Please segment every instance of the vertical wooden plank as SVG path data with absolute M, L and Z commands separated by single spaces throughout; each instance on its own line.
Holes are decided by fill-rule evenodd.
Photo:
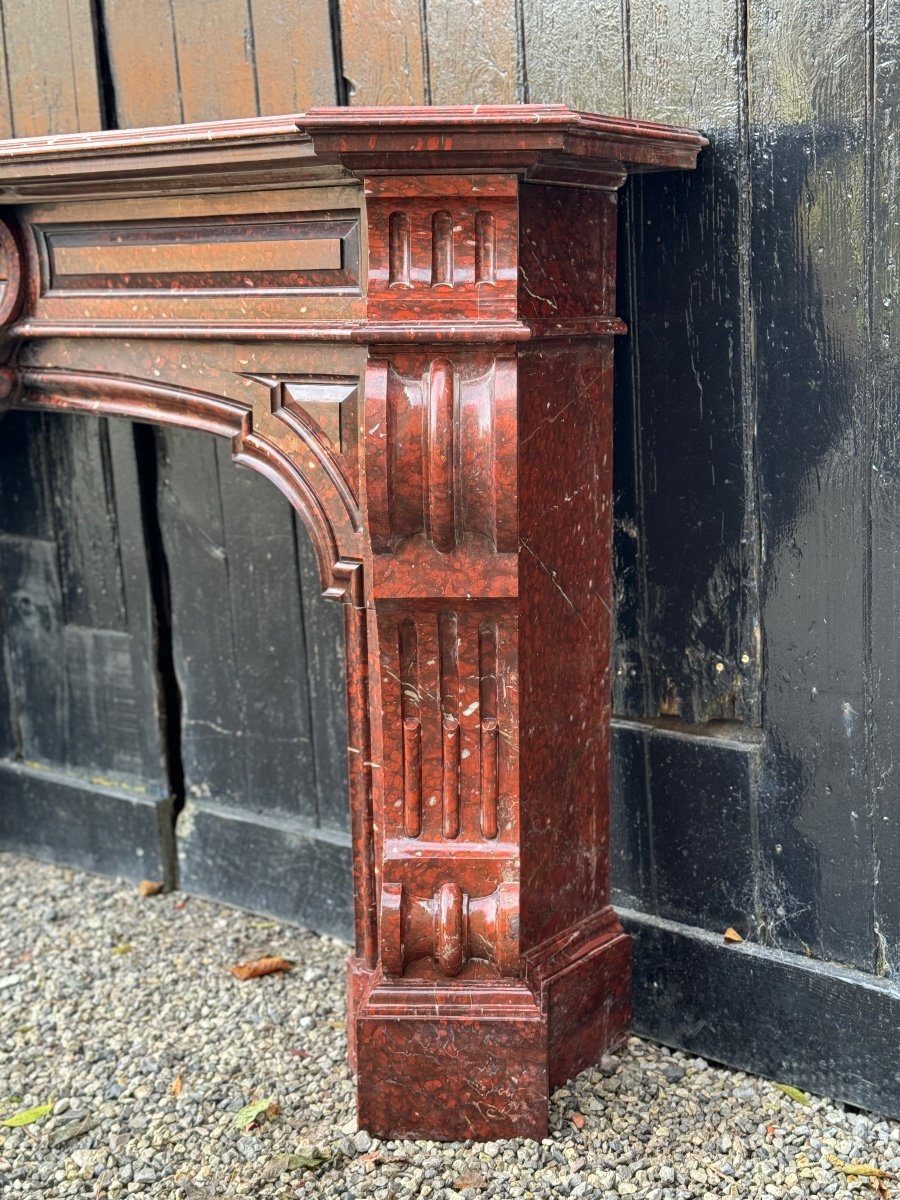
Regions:
M 166 788 L 160 746 L 145 555 L 130 426 L 89 417 L 56 415 L 37 419 L 31 414 L 17 414 L 4 421 L 0 431 L 25 434 L 9 442 L 23 452 L 17 478 L 27 481 L 21 492 L 10 486 L 11 505 L 3 510 L 4 569 L 0 573 L 5 600 L 8 677 L 14 683 L 7 701 L 23 731 L 21 752 L 27 760 L 142 788 L 155 795 Z M 25 522 L 17 520 L 23 498 L 38 501 Z M 52 504 L 42 505 L 43 492 L 52 494 Z M 21 470 L 31 452 L 32 469 Z
M 250 0 L 258 95 L 259 115 L 266 115 L 301 111 L 313 106 L 334 104 L 336 99 L 335 74 L 329 6 L 327 0 Z
M 627 7 L 627 42 L 629 50 L 629 73 L 627 95 L 629 115 L 637 119 L 655 120 L 678 125 L 702 125 L 704 130 L 737 131 L 741 108 L 742 36 L 740 26 L 741 5 L 732 0 L 629 0 Z
M 152 616 L 147 595 L 138 604 L 132 587 L 130 610 L 126 603 L 125 560 L 147 590 L 147 568 L 131 431 L 127 424 L 86 417 L 57 415 L 44 419 L 42 439 L 53 479 L 53 507 L 64 633 L 62 643 L 66 690 L 66 758 L 59 765 L 119 783 L 129 782 L 158 789 L 165 787 L 152 659 Z M 114 474 L 111 444 L 115 444 L 118 473 Z M 119 530 L 123 518 L 126 525 L 123 537 Z
M 0 579 L 0 760 L 21 757 L 21 749 L 18 727 L 18 708 L 13 686 L 13 671 L 12 652 L 8 635 L 9 621 L 3 583 Z
M 421 21 L 422 0 L 386 0 L 378 5 L 377 18 L 373 14 L 371 0 L 341 0 L 340 7 L 343 73 L 347 83 L 349 103 L 361 105 L 419 105 L 427 102 L 428 84 L 425 65 L 426 51 Z
M 14 136 L 11 85 L 11 65 L 9 61 L 4 16 L 0 3 L 0 136 L 7 138 Z
M 166 0 L 151 0 L 136 7 L 130 0 L 106 0 L 105 24 L 117 104 L 118 122 L 121 127 L 298 111 L 316 104 L 332 104 L 335 100 L 335 79 L 328 0 Z M 149 39 L 157 47 L 147 74 L 146 47 Z M 209 37 L 210 27 L 217 31 L 214 40 Z
M 725 0 L 695 6 L 680 0 L 633 0 L 625 7 L 625 111 L 633 117 L 699 127 L 712 139 L 695 172 L 633 178 L 622 193 L 618 305 L 630 328 L 617 349 L 614 445 L 616 613 L 614 711 L 630 717 L 674 718 L 700 727 L 710 720 L 759 721 L 759 677 L 755 484 L 752 471 L 753 413 L 749 364 L 752 330 L 746 257 L 748 202 L 744 137 L 746 115 L 741 5 Z M 732 745 L 690 735 L 688 723 L 671 736 L 647 729 L 641 770 L 618 773 L 627 792 L 616 799 L 628 822 L 647 826 L 643 873 L 649 883 L 640 900 L 666 916 L 718 927 L 723 919 L 754 928 L 756 785 L 746 770 L 746 756 Z
M 0 557 L 3 553 L 2 546 L 7 540 L 13 545 L 19 540 L 48 541 L 52 534 L 51 506 L 42 439 L 32 435 L 41 422 L 32 415 L 13 412 L 5 415 L 0 426 Z M 14 663 L 14 643 L 19 644 L 20 634 L 11 635 L 14 619 L 18 626 L 17 602 L 12 579 L 0 572 L 0 757 L 21 756 L 22 750 L 15 681 L 21 668 Z
M 743 66 L 734 49 L 742 40 L 740 6 L 725 0 L 693 7 L 678 0 L 632 0 L 628 8 L 628 111 L 633 116 L 702 127 L 713 143 L 702 155 L 698 172 L 634 178 L 622 193 L 628 237 L 621 266 L 627 288 L 619 297 L 630 329 L 617 364 L 616 472 L 619 634 L 616 650 L 616 708 L 624 715 L 687 719 L 759 720 L 758 563 L 755 486 L 752 474 L 753 416 L 749 364 L 752 330 L 746 264 L 748 197 L 743 140 Z
M 243 718 L 236 680 L 238 671 L 229 594 L 228 566 L 218 484 L 219 470 L 215 442 L 210 436 L 183 431 L 159 431 L 158 505 L 160 529 L 170 570 L 173 650 L 181 697 L 181 747 L 187 796 L 232 796 L 235 778 L 243 782 L 242 750 Z
M 866 725 L 868 703 L 867 530 L 871 476 L 871 405 L 868 393 L 866 142 L 869 65 L 866 9 L 853 0 L 833 0 L 818 6 L 775 6 L 756 0 L 748 10 L 752 202 L 751 276 L 756 324 L 759 477 L 763 544 L 763 624 L 766 640 L 766 748 L 760 809 L 760 910 L 770 943 L 872 970 L 874 960 L 872 818 L 867 796 Z
M 228 443 L 217 438 L 218 478 L 228 589 L 221 602 L 230 609 L 237 673 L 229 685 L 239 694 L 242 719 L 239 738 L 243 783 L 232 791 L 233 800 L 245 810 L 272 811 L 303 819 L 309 826 L 318 823 L 305 644 L 294 531 L 294 513 L 286 499 L 266 480 L 253 472 L 233 466 Z
M 44 429 L 48 419 L 16 411 L 4 414 L 0 428 L 0 530 L 1 534 L 48 540 L 53 537 L 52 493 L 44 450 Z
M 102 120 L 92 6 L 89 0 L 29 0 L 25 3 L 5 1 L 2 12 L 11 109 L 13 135 L 19 137 L 101 128 Z
M 60 575 L 66 624 L 124 632 L 127 626 L 120 558 L 118 527 L 109 456 L 108 422 L 91 419 L 64 419 L 44 422 L 47 457 L 52 466 L 55 483 L 53 491 L 54 517 L 60 563 Z
M 109 484 L 114 499 L 119 560 L 129 641 L 132 706 L 137 719 L 129 735 L 130 746 L 141 755 L 140 773 L 146 788 L 152 794 L 168 796 L 170 787 L 162 730 L 164 702 L 158 677 L 157 640 L 159 632 L 149 576 L 151 572 L 140 490 L 133 424 L 122 420 L 104 421 L 109 457 Z
M 104 0 L 103 9 L 104 30 L 115 97 L 117 126 L 123 128 L 179 123 L 183 121 L 172 0 L 142 0 L 136 5 L 133 0 Z M 154 51 L 148 54 L 149 45 Z
M 128 634 L 68 624 L 64 629 L 63 644 L 66 690 L 64 767 L 113 786 L 131 785 L 146 786 L 141 728 L 156 715 L 141 709 L 142 690 L 135 687 L 131 639 Z
M 257 94 L 253 42 L 253 26 L 248 0 L 172 0 L 176 48 L 182 101 L 182 120 L 186 122 L 207 121 L 256 115 L 259 107 Z
M 68 727 L 66 708 L 67 695 L 61 597 L 55 550 L 51 543 L 16 537 L 0 537 L 0 579 L 2 583 L 11 690 L 15 698 L 22 759 L 27 763 L 41 762 L 55 766 L 65 765 Z
M 427 4 L 427 35 L 431 104 L 513 103 L 522 98 L 518 94 L 518 21 L 515 0 L 440 0 Z
M 897 202 L 897 181 L 900 176 L 900 6 L 896 0 L 881 0 L 875 5 L 871 161 L 873 173 L 871 197 L 872 245 L 871 345 L 874 405 L 874 438 L 872 472 L 871 629 L 870 641 L 873 665 L 870 780 L 873 822 L 875 971 L 896 976 L 900 966 L 900 684 L 900 536 L 900 385 L 895 364 L 900 330 L 900 207 Z
M 261 477 L 234 468 L 227 445 L 204 434 L 180 431 L 178 436 L 161 438 L 160 487 L 160 524 L 171 575 L 172 618 L 175 659 L 182 699 L 182 751 L 187 796 L 248 812 L 263 812 L 302 817 L 311 827 L 317 820 L 306 664 L 292 512 L 284 498 Z
M 565 103 L 576 109 L 620 115 L 625 112 L 625 73 L 623 7 L 621 0 L 523 0 L 523 16 L 525 59 L 529 101 L 539 103 Z

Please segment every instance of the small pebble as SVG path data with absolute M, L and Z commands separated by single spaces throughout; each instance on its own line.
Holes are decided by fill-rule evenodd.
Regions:
M 0 989 L 0 1010 L 14 1009 L 13 1033 L 0 1040 L 0 1097 L 21 1096 L 21 1108 L 59 1097 L 44 1127 L 0 1129 L 0 1192 L 5 1200 L 145 1200 L 307 1200 L 554 1200 L 685 1200 L 689 1197 L 836 1197 L 874 1195 L 872 1189 L 852 1190 L 829 1156 L 900 1173 L 900 1123 L 850 1111 L 819 1096 L 800 1106 L 766 1080 L 710 1066 L 704 1059 L 634 1038 L 552 1094 L 549 1136 L 539 1143 L 522 1138 L 479 1142 L 382 1141 L 357 1127 L 353 1079 L 347 1066 L 344 1028 L 346 945 L 285 924 L 262 929 L 259 917 L 195 898 L 178 910 L 173 896 L 143 903 L 132 886 L 0 853 L 0 964 L 28 963 L 15 971 L 28 982 Z M 274 953 L 297 963 L 292 973 L 237 985 L 227 967 Z M 246 1129 L 234 1121 L 244 1106 L 270 1097 L 280 1110 Z

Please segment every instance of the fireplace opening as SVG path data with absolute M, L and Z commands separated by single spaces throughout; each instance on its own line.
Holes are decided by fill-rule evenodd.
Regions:
M 352 931 L 343 606 L 323 600 L 313 542 L 291 504 L 269 481 L 232 463 L 228 440 L 201 432 L 84 415 L 13 412 L 5 417 L 0 452 L 0 640 L 0 844 L 113 876 L 147 878 L 348 937 Z

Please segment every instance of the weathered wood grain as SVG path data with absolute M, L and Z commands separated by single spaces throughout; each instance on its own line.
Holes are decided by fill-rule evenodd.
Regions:
M 13 411 L 4 415 L 0 439 L 0 514 L 2 518 L 2 533 L 6 536 L 45 540 L 52 540 L 54 533 L 51 488 L 45 451 L 44 426 L 47 418 Z
M 127 625 L 114 494 L 112 485 L 108 426 L 105 421 L 45 421 L 43 433 L 49 465 L 54 481 L 52 494 L 65 623 L 86 628 L 125 632 Z
M 20 755 L 21 751 L 17 723 L 17 713 L 12 685 L 12 667 L 5 630 L 7 626 L 6 602 L 1 588 L 0 590 L 0 630 L 4 631 L 0 637 L 0 760 L 11 759 Z
M 250 0 L 259 115 L 266 115 L 284 112 L 299 112 L 315 105 L 328 105 L 336 102 L 335 62 L 332 52 L 329 0 Z
M 767 662 L 766 739 L 760 807 L 760 907 L 768 914 L 770 943 L 871 969 L 875 964 L 873 825 L 866 781 L 867 706 L 869 659 L 866 628 L 869 491 L 872 476 L 865 306 L 867 287 L 866 145 L 868 53 L 865 11 L 851 0 L 840 0 L 824 8 L 751 5 L 749 31 L 751 218 L 751 280 L 756 326 L 757 443 L 764 555 L 762 589 Z
M 628 65 L 626 94 L 627 114 L 636 118 L 682 124 L 701 115 L 706 130 L 736 131 L 741 117 L 744 45 L 740 8 L 733 0 L 710 0 L 701 4 L 686 0 L 629 0 L 625 7 Z
M 349 103 L 362 105 L 421 104 L 429 101 L 430 89 L 427 66 L 427 43 L 423 34 L 422 16 L 423 8 L 422 0 L 383 0 L 375 13 L 369 0 L 340 0 L 342 63 Z
M 0 543 L 16 544 L 24 539 L 49 540 L 52 536 L 52 523 L 43 439 L 39 434 L 42 419 L 31 414 L 11 413 L 4 418 L 0 434 Z M 18 605 L 12 590 L 12 580 L 2 576 L 0 580 L 0 756 L 22 756 L 23 751 L 16 681 L 22 666 L 15 663 L 9 633 L 12 619 L 18 621 Z
M 165 823 L 171 823 L 171 804 L 176 788 L 168 768 L 164 729 L 167 719 L 160 642 L 165 635 L 165 614 L 159 611 L 153 581 L 154 563 L 150 543 L 155 534 L 152 519 L 146 511 L 138 462 L 135 450 L 135 431 L 131 421 L 97 421 L 105 433 L 105 445 L 108 449 L 108 488 L 115 502 L 115 522 L 111 529 L 117 544 L 126 628 L 130 635 L 130 704 L 136 720 L 126 737 L 130 748 L 139 750 L 142 757 L 135 787 L 160 800 L 160 854 L 167 863 L 168 876 L 174 878 L 175 870 L 172 832 Z
M 20 753 L 26 762 L 43 762 L 59 766 L 67 763 L 66 680 L 62 599 L 55 548 L 51 542 L 4 536 L 0 541 L 0 577 L 3 581 L 6 649 L 10 682 L 14 699 Z
M 870 184 L 871 253 L 870 350 L 874 406 L 874 431 L 871 482 L 871 700 L 872 724 L 868 773 L 873 822 L 873 901 L 876 972 L 895 976 L 900 968 L 900 796 L 900 640 L 897 635 L 900 606 L 900 386 L 895 365 L 900 331 L 900 214 L 896 185 L 900 172 L 900 8 L 895 0 L 882 0 L 874 8 L 873 99 L 869 150 L 873 175 Z
M 753 395 L 749 371 L 752 331 L 746 258 L 747 182 L 742 157 L 743 65 L 733 48 L 740 40 L 739 9 L 726 3 L 696 8 L 663 0 L 632 0 L 626 12 L 629 53 L 626 110 L 642 118 L 699 123 L 713 139 L 697 173 L 685 180 L 652 175 L 631 181 L 623 196 L 624 241 L 620 300 L 630 331 L 620 353 L 616 423 L 617 579 L 616 710 L 624 716 L 673 717 L 695 723 L 719 719 L 759 721 L 761 668 L 757 598 L 758 552 L 755 482 L 752 475 Z
M 442 0 L 426 5 L 430 92 L 430 102 L 436 104 L 508 103 L 521 100 L 518 65 L 518 26 L 515 0 Z
M 13 434 L 0 455 L 0 468 L 10 506 L 3 508 L 1 587 L 3 591 L 5 679 L 11 684 L 7 701 L 17 733 L 15 752 L 28 761 L 142 788 L 157 797 L 166 787 L 159 741 L 147 573 L 130 427 L 112 427 L 101 419 L 37 418 L 17 414 L 4 422 L 0 432 Z
M 103 0 L 103 19 L 110 73 L 114 89 L 116 125 L 120 128 L 140 127 L 179 122 L 188 119 L 183 114 L 175 31 L 175 12 L 172 0 L 142 0 L 138 5 L 131 0 Z M 152 55 L 147 53 L 148 45 L 153 47 Z
M 522 0 L 525 68 L 529 101 L 540 103 L 565 103 L 580 110 L 625 115 L 625 33 L 623 15 L 626 7 L 617 0 Z
M 182 751 L 188 796 L 249 811 L 272 811 L 303 816 L 308 824 L 316 824 L 316 811 L 306 669 L 292 514 L 286 501 L 264 480 L 233 468 L 227 445 L 206 435 L 183 433 L 176 439 L 165 439 L 160 464 L 160 524 L 170 572 L 174 650 L 182 701 Z
M 190 892 L 296 923 L 300 921 L 319 930 L 351 941 L 353 924 L 349 834 L 328 835 L 295 819 L 288 820 L 235 807 L 216 808 L 189 800 L 179 820 L 179 861 L 181 886 Z
M 101 128 L 103 124 L 98 77 L 92 0 L 30 0 L 26 3 L 5 3 L 2 10 L 3 31 L 12 134 L 19 137 Z
M 219 495 L 224 555 L 228 579 L 221 606 L 229 615 L 237 671 L 230 685 L 239 695 L 238 747 L 243 763 L 244 781 L 233 799 L 244 809 L 265 809 L 301 817 L 311 825 L 317 821 L 317 811 L 306 656 L 293 513 L 287 500 L 263 478 L 231 464 L 228 444 L 216 438 L 215 447 L 219 464 Z
M 181 100 L 182 121 L 188 122 L 256 115 L 259 109 L 253 35 L 253 23 L 248 0 L 172 0 L 173 22 Z

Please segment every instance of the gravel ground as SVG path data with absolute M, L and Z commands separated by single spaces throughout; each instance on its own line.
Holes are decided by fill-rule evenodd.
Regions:
M 803 1106 L 768 1082 L 635 1039 L 553 1095 L 550 1137 L 540 1144 L 524 1139 L 492 1143 L 377 1142 L 355 1127 L 352 1081 L 345 1062 L 343 971 L 347 948 L 338 941 L 196 899 L 172 895 L 141 899 L 134 887 L 0 853 L 0 1119 L 54 1099 L 52 1112 L 28 1127 L 0 1128 L 0 1195 L 6 1200 L 22 1197 L 148 1197 L 175 1200 L 221 1200 L 248 1195 L 264 1200 L 311 1196 L 479 1200 L 483 1197 L 697 1198 L 880 1194 L 873 1179 L 848 1177 L 833 1160 L 872 1166 L 900 1175 L 900 1124 L 852 1112 L 821 1098 Z M 295 961 L 294 971 L 241 983 L 227 972 L 229 964 L 275 953 Z M 248 1103 L 270 1097 L 281 1110 L 247 1133 L 236 1127 L 235 1116 Z M 895 1191 L 893 1179 L 878 1180 L 882 1197 Z

